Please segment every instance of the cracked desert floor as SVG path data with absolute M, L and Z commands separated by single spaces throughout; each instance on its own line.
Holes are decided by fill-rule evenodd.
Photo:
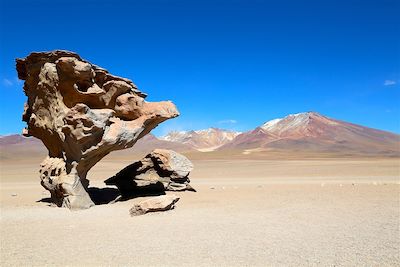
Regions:
M 50 207 L 48 203 L 39 200 L 48 198 L 48 193 L 39 185 L 38 170 L 41 157 L 5 159 L 1 160 L 1 261 L 3 266 L 279 266 L 400 266 L 400 234 L 399 230 L 400 206 L 400 159 L 358 159 L 352 158 L 330 159 L 266 159 L 236 158 L 228 160 L 200 154 L 189 156 L 195 164 L 195 169 L 191 175 L 191 183 L 198 191 L 177 193 L 181 198 L 174 210 L 130 218 L 128 211 L 139 198 L 107 205 L 99 205 L 87 210 L 72 212 L 66 209 Z M 103 181 L 139 157 L 117 156 L 102 160 L 89 174 L 92 187 L 105 187 Z

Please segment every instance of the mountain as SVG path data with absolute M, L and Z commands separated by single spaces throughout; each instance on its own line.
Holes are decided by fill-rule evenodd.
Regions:
M 400 155 L 400 135 L 370 128 L 330 118 L 314 112 L 307 112 L 289 115 L 283 118 L 271 120 L 251 131 L 243 133 L 239 135 L 229 143 L 221 147 L 220 150 L 233 149 L 239 149 L 244 150 L 246 154 L 255 151 L 269 151 L 273 150 L 299 152 L 317 152 L 346 154 L 369 155 Z
M 40 140 L 33 137 L 28 138 L 18 134 L 14 134 L 12 135 L 0 136 L 0 160 L 11 159 L 19 159 L 23 157 L 34 157 L 39 156 L 40 158 L 44 158 L 46 154 L 46 150 L 44 146 Z
M 222 158 L 235 155 L 249 155 L 274 157 L 274 152 L 284 156 L 296 155 L 300 157 L 305 154 L 313 156 L 318 156 L 322 154 L 336 156 L 400 156 L 400 135 L 329 118 L 315 112 L 307 112 L 289 115 L 283 118 L 271 120 L 250 131 L 242 133 L 214 128 L 195 131 L 172 132 L 162 137 L 158 138 L 150 133 L 138 141 L 132 148 L 113 152 L 108 156 L 112 158 L 142 156 L 157 148 L 171 149 L 180 152 L 194 152 L 198 151 L 207 152 L 216 151 L 212 154 L 218 154 Z M 47 152 L 41 141 L 35 138 L 27 138 L 20 135 L 0 136 L 0 159 L 19 160 L 29 158 L 44 158 Z
M 190 146 L 200 151 L 212 151 L 228 143 L 233 140 L 236 136 L 241 133 L 233 131 L 214 128 L 210 128 L 208 129 L 193 131 L 173 131 L 162 137 L 159 139 L 166 141 L 170 141 L 185 144 Z
M 36 144 L 41 144 L 41 142 L 39 139 L 33 138 L 28 138 L 18 134 L 14 134 L 10 135 L 0 136 L 0 147 L 4 146 L 13 145 L 17 145 Z
M 2 136 L 0 138 L 0 160 L 13 160 L 25 158 L 37 158 L 41 160 L 43 158 L 47 155 L 47 151 L 41 140 L 33 137 L 28 138 L 17 134 Z M 154 149 L 158 148 L 171 149 L 180 152 L 185 152 L 194 151 L 194 149 L 188 145 L 175 142 L 160 140 L 152 134 L 148 134 L 142 138 L 131 148 L 112 152 L 109 157 L 127 157 L 130 155 L 144 155 L 151 152 Z

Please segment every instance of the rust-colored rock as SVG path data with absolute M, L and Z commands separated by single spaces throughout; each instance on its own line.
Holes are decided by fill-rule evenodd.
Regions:
M 86 191 L 89 182 L 86 178 L 87 172 L 100 160 L 112 151 L 132 147 L 136 141 L 147 134 L 161 122 L 179 115 L 175 105 L 169 101 L 153 103 L 144 101 L 146 94 L 140 92 L 134 83 L 128 79 L 114 76 L 103 69 L 84 60 L 77 53 L 57 50 L 49 52 L 32 53 L 26 58 L 16 60 L 17 64 L 18 78 L 25 80 L 24 91 L 28 98 L 23 115 L 23 121 L 27 122 L 27 126 L 22 133 L 27 136 L 33 136 L 42 140 L 49 152 L 48 156 L 41 165 L 40 173 L 42 185 L 51 192 L 52 200 L 59 206 L 63 206 L 73 209 L 88 208 L 94 204 Z

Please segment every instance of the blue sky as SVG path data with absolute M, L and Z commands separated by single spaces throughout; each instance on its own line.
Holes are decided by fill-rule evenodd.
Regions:
M 21 117 L 25 97 L 15 71 L 15 58 L 27 56 L 30 52 L 60 49 L 75 51 L 88 60 L 107 69 L 114 74 L 132 79 L 141 90 L 149 94 L 148 101 L 171 100 L 179 107 L 181 117 L 161 124 L 154 132 L 158 135 L 174 130 L 200 129 L 213 126 L 244 131 L 255 127 L 268 120 L 303 111 L 316 111 L 331 117 L 371 127 L 400 133 L 400 1 L 395 0 L 363 1 L 206 1 L 114 1 L 1 1 L 0 12 L 0 73 L 1 113 L 0 134 L 19 133 L 24 126 Z

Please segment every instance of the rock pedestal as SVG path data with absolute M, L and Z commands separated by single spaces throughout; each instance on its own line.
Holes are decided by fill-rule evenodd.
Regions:
M 146 94 L 142 93 L 131 80 L 112 75 L 106 70 L 90 63 L 73 52 L 56 50 L 49 52 L 31 53 L 27 58 L 15 60 L 19 79 L 25 80 L 24 91 L 28 98 L 24 108 L 23 119 L 28 125 L 22 133 L 26 136 L 33 136 L 41 140 L 48 150 L 48 156 L 40 165 L 41 184 L 50 191 L 53 202 L 60 206 L 76 209 L 88 208 L 94 204 L 86 191 L 89 182 L 86 178 L 87 172 L 100 160 L 112 151 L 132 147 L 136 141 L 147 134 L 161 122 L 179 115 L 178 111 L 173 103 L 167 101 L 153 103 L 145 101 Z

